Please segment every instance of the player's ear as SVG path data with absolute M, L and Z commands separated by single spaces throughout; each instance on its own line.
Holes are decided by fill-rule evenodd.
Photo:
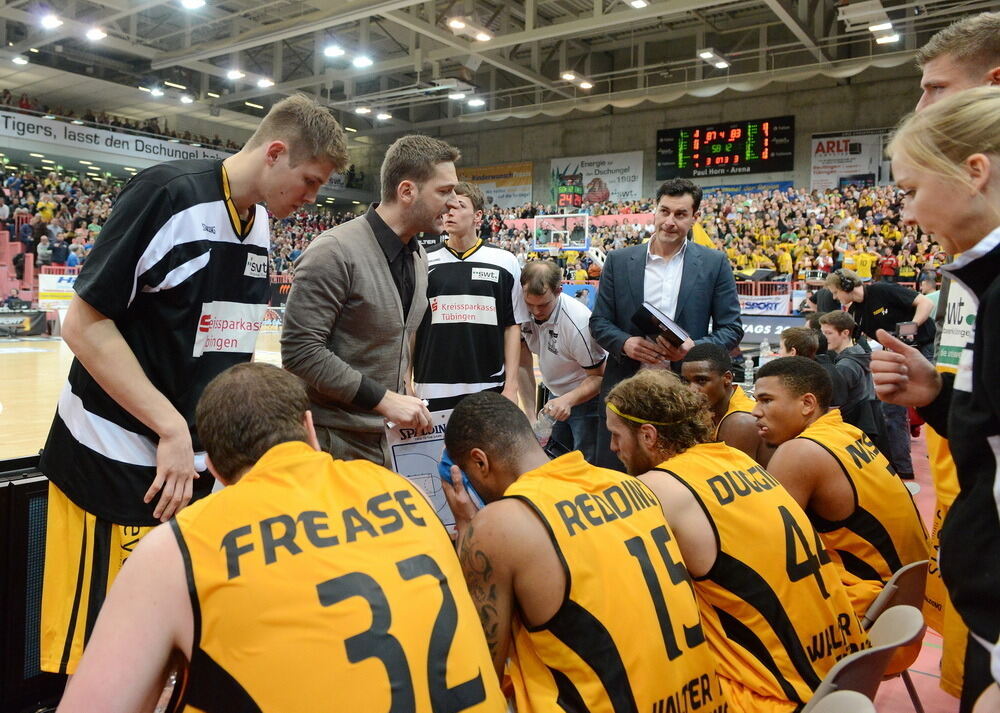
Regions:
M 818 402 L 814 394 L 807 392 L 801 397 L 802 413 L 805 416 L 814 413 L 818 407 Z
M 206 466 L 210 473 L 220 484 L 224 486 L 229 485 L 226 481 L 220 474 L 217 470 L 212 462 L 211 458 L 206 452 Z

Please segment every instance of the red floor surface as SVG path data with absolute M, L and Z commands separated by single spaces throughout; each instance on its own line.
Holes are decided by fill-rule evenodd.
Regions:
M 923 643 L 923 648 L 918 658 L 910 670 L 910 675 L 926 713 L 955 713 L 958 709 L 958 700 L 940 689 L 939 685 L 942 639 L 936 632 L 928 630 Z M 916 481 L 922 489 L 914 498 L 929 531 L 932 523 L 935 500 L 924 439 L 920 438 L 912 441 L 912 454 Z M 901 678 L 896 678 L 883 683 L 875 699 L 875 707 L 879 713 L 913 713 L 914 709 Z

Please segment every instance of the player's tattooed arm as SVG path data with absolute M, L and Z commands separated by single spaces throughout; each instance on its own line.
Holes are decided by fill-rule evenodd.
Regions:
M 491 656 L 499 677 L 502 677 L 510 643 L 513 590 L 510 574 L 502 563 L 503 553 L 496 550 L 503 541 L 493 536 L 492 518 L 477 516 L 464 532 L 459 545 L 459 557 L 471 597 L 479 615 Z

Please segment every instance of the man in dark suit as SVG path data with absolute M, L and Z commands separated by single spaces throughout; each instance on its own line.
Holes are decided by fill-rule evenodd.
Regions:
M 738 345 L 743 335 L 739 303 L 732 271 L 725 254 L 700 245 L 687 238 L 697 217 L 703 191 L 687 179 L 669 179 L 657 191 L 653 235 L 647 244 L 611 251 L 607 255 L 590 324 L 592 335 L 609 353 L 601 394 L 602 400 L 617 383 L 633 375 L 642 367 L 679 368 L 679 363 L 696 343 L 713 342 L 730 351 Z M 685 329 L 691 337 L 678 347 L 671 346 L 662 336 L 650 341 L 632 322 L 632 317 L 643 302 L 650 302 Z M 602 419 L 597 446 L 597 465 L 625 470 L 610 448 L 610 435 Z

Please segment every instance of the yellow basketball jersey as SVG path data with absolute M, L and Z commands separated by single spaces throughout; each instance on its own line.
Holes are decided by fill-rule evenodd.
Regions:
M 911 496 L 902 480 L 897 476 L 886 458 L 863 432 L 842 420 L 839 409 L 832 409 L 802 432 L 799 437 L 814 441 L 830 453 L 839 463 L 855 494 L 856 507 L 853 514 L 840 522 L 830 522 L 811 512 L 809 516 L 827 547 L 849 573 L 863 580 L 886 582 L 896 570 L 907 564 L 929 558 L 927 533 Z
M 718 434 L 723 422 L 733 413 L 751 413 L 755 407 L 756 403 L 754 399 L 747 395 L 740 385 L 735 385 L 735 388 L 730 398 L 727 410 L 720 421 L 716 429 L 716 438 L 718 438 Z
M 598 713 L 688 711 L 724 713 L 726 706 L 715 671 L 715 662 L 703 632 L 691 582 L 657 499 L 642 482 L 617 472 L 588 465 L 577 450 L 521 476 L 504 494 L 527 503 L 545 524 L 568 579 L 563 604 L 549 622 L 535 629 L 517 622 L 514 633 L 514 651 L 509 666 L 519 713 L 577 710 Z
M 760 696 L 802 704 L 809 700 L 823 677 L 841 657 L 867 646 L 867 640 L 840 580 L 840 575 L 805 513 L 779 482 L 746 454 L 721 442 L 697 445 L 657 466 L 686 486 L 700 504 L 716 533 L 719 553 L 710 571 L 695 582 L 707 638 L 716 655 L 720 677 L 734 680 Z
M 187 711 L 405 711 L 430 713 L 444 710 L 500 713 L 505 707 L 482 629 L 450 540 L 434 509 L 406 479 L 368 461 L 338 461 L 299 442 L 281 444 L 270 450 L 238 483 L 183 510 L 171 523 L 185 563 L 194 614 L 195 630 L 188 678 L 179 709 Z

